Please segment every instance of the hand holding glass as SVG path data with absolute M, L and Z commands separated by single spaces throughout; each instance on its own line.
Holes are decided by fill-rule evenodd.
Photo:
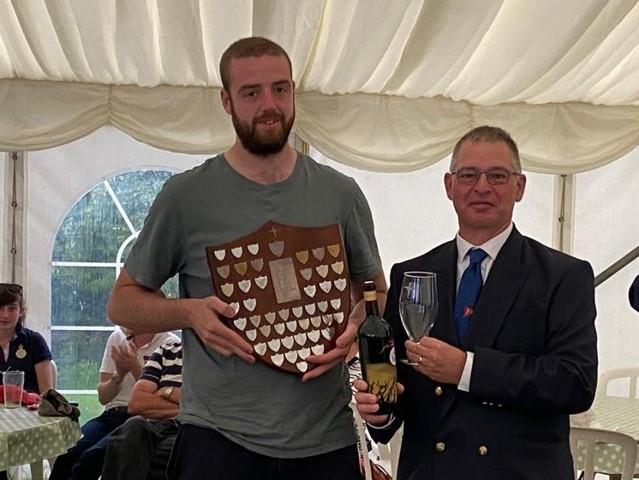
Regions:
M 436 274 L 431 272 L 410 271 L 404 273 L 399 302 L 399 311 L 401 320 L 405 330 L 410 340 L 417 342 L 424 336 L 427 336 L 434 324 L 437 313 L 438 304 L 437 291 Z M 408 365 L 418 365 L 418 363 L 413 363 L 406 359 L 401 359 L 402 362 Z

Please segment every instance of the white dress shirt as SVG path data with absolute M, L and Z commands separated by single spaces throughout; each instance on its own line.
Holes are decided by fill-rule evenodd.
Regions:
M 484 283 L 496 258 L 512 231 L 513 227 L 512 221 L 505 230 L 481 245 L 474 245 L 462 238 L 458 232 L 456 239 L 458 253 L 457 266 L 456 290 L 458 289 L 463 273 L 470 263 L 468 252 L 473 248 L 481 248 L 488 254 L 481 264 L 481 268 L 482 282 Z M 465 365 L 458 385 L 458 389 L 469 393 L 474 354 L 473 352 L 466 352 L 467 355 Z M 368 424 L 369 427 L 375 429 L 383 429 L 389 426 L 395 418 L 392 413 L 384 425 L 377 426 Z
M 457 248 L 458 252 L 456 290 L 458 289 L 463 273 L 470 264 L 468 253 L 472 248 L 480 248 L 488 254 L 482 262 L 481 267 L 482 283 L 485 283 L 491 268 L 499 252 L 505 243 L 513 229 L 513 222 L 503 231 L 481 245 L 474 245 L 462 238 L 458 233 L 456 237 Z M 465 365 L 458 385 L 458 389 L 469 393 L 474 354 L 473 352 L 466 352 L 467 355 Z

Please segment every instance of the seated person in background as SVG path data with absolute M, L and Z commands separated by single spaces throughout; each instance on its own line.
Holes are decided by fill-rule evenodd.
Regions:
M 25 327 L 24 322 L 26 311 L 24 304 L 23 289 L 21 285 L 10 283 L 0 283 L 0 372 L 11 370 L 19 370 L 24 372 L 24 389 L 31 392 L 43 393 L 53 387 L 51 360 L 52 356 L 44 338 L 38 333 Z M 0 480 L 6 480 L 7 476 L 5 471 L 0 471 Z M 3 404 L 5 398 L 0 398 L 0 403 Z
M 175 418 L 179 412 L 182 381 L 182 343 L 170 343 L 162 346 L 152 354 L 145 366 L 141 376 L 134 386 L 129 405 L 128 412 L 135 415 L 110 434 L 108 442 L 102 475 L 102 480 L 163 480 L 167 478 L 165 472 L 178 430 L 178 424 Z
M 630 304 L 635 311 L 639 311 L 639 274 L 634 280 L 629 290 L 629 298 Z
M 127 329 L 117 327 L 107 341 L 100 371 L 100 382 L 98 386 L 98 398 L 101 404 L 105 406 L 105 411 L 99 416 L 87 422 L 82 428 L 83 438 L 65 454 L 56 459 L 49 480 L 66 480 L 70 478 L 80 480 L 97 479 L 100 475 L 105 454 L 108 435 L 116 428 L 123 424 L 130 416 L 127 410 L 133 387 L 142 370 L 142 366 L 151 353 L 165 343 L 179 341 L 178 337 L 171 333 L 149 334 L 137 334 Z
M 38 333 L 23 326 L 26 313 L 22 288 L 19 284 L 0 283 L 0 371 L 15 370 L 25 371 L 24 389 L 31 392 L 43 393 L 53 387 L 51 360 L 52 356 L 45 339 Z

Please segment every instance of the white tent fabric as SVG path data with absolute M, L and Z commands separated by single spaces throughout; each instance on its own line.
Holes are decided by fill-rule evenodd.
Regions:
M 297 134 L 327 155 L 351 166 L 380 171 L 409 171 L 430 165 L 446 156 L 459 136 L 473 126 L 488 123 L 503 126 L 519 141 L 526 170 L 551 173 L 572 173 L 592 169 L 616 159 L 639 144 L 639 7 L 636 0 L 446 0 L 233 0 L 146 1 L 104 0 L 8 0 L 0 3 L 0 150 L 40 150 L 77 139 L 105 124 L 112 124 L 138 139 L 164 149 L 192 153 L 222 151 L 233 141 L 232 127 L 218 100 L 220 84 L 217 66 L 221 53 L 234 39 L 258 34 L 278 41 L 291 55 L 297 87 Z

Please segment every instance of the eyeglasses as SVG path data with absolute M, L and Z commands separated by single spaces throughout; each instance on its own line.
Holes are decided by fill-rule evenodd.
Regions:
M 0 283 L 0 293 L 8 293 L 22 296 L 23 292 L 23 290 L 22 286 L 18 284 L 8 283 Z
M 485 174 L 488 182 L 492 185 L 502 185 L 507 183 L 510 179 L 511 175 L 520 176 L 520 173 L 497 167 L 486 170 L 481 170 L 474 167 L 464 167 L 449 173 L 456 175 L 457 179 L 461 184 L 468 185 L 475 185 L 479 180 L 482 174 Z

